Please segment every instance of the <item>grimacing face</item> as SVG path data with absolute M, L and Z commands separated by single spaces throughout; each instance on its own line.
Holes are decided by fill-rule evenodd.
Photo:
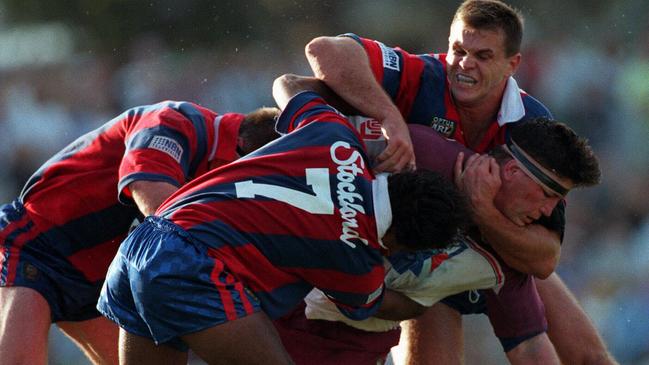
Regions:
M 531 224 L 543 216 L 550 216 L 556 206 L 562 198 L 548 191 L 530 177 L 524 170 L 520 168 L 515 160 L 508 160 L 501 168 L 501 173 L 502 185 L 494 200 L 494 205 L 509 219 L 515 224 L 519 226 L 523 226 Z
M 483 30 L 472 28 L 459 19 L 451 25 L 449 40 L 449 48 L 447 54 L 447 77 L 455 103 L 461 107 L 470 107 L 486 102 L 490 102 L 499 104 L 508 79 L 516 70 L 520 61 L 520 53 L 506 58 L 504 40 L 505 36 L 503 30 Z

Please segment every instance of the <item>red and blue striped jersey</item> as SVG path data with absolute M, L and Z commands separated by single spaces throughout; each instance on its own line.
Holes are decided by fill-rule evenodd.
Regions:
M 240 114 L 227 114 L 219 116 L 213 111 L 188 102 L 165 101 L 154 105 L 138 107 L 128 110 L 97 129 L 78 138 L 43 164 L 27 182 L 19 198 L 34 221 L 38 230 L 56 236 L 56 245 L 46 249 L 58 252 L 80 270 L 89 281 L 95 282 L 103 279 L 109 264 L 133 221 L 140 213 L 131 200 L 128 184 L 137 180 L 162 181 L 179 186 L 208 170 L 209 161 L 229 162 L 236 159 L 236 142 L 239 126 L 244 116 Z
M 208 247 L 208 254 L 224 262 L 226 268 L 251 289 L 260 300 L 263 310 L 274 319 L 281 316 L 297 305 L 313 287 L 319 288 L 331 298 L 348 317 L 364 319 L 376 311 L 382 299 L 384 272 L 379 220 L 388 221 L 392 217 L 376 216 L 376 208 L 389 203 L 386 180 L 373 176 L 362 139 L 349 122 L 315 93 L 307 92 L 293 97 L 278 120 L 277 129 L 286 135 L 233 163 L 209 172 L 184 186 L 161 205 L 156 214 L 169 219 L 189 232 L 192 237 Z
M 462 125 L 457 108 L 454 104 L 447 79 L 446 66 L 446 54 L 436 53 L 413 55 L 399 48 L 392 48 L 378 41 L 362 38 L 354 34 L 344 34 L 360 43 L 366 52 L 374 76 L 391 98 L 407 122 L 429 126 L 444 136 L 465 145 L 467 144 L 462 132 Z M 531 277 L 514 271 L 501 261 L 502 267 L 510 272 L 510 284 L 497 295 L 490 291 L 487 298 L 490 319 L 500 338 L 515 338 L 529 335 L 530 331 L 544 330 L 546 324 L 542 305 Z M 485 153 L 497 145 L 504 144 L 508 124 L 537 117 L 546 117 L 552 119 L 552 114 L 543 104 L 519 88 L 515 80 L 509 77 L 497 117 L 490 125 L 482 140 L 474 150 L 479 153 Z M 542 216 L 538 223 L 558 232 L 563 237 L 565 222 L 565 200 L 556 205 L 551 217 Z M 508 317 L 508 313 L 518 313 Z M 420 153 L 417 160 L 422 158 Z
M 351 37 L 363 46 L 367 54 L 373 74 L 394 102 L 407 122 L 430 126 L 446 137 L 454 139 L 466 145 L 462 131 L 462 126 L 457 109 L 454 105 L 447 80 L 446 67 L 446 54 L 428 53 L 430 54 L 413 55 L 397 47 L 393 49 L 378 41 L 362 38 L 354 34 L 346 34 L 342 36 Z M 540 102 L 520 89 L 514 80 L 510 76 L 497 118 L 491 125 L 480 144 L 475 148 L 476 152 L 483 153 L 504 142 L 506 124 L 536 117 L 552 117 L 550 111 Z

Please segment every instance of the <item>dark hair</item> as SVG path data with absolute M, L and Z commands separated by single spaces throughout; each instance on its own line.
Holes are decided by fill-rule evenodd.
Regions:
M 391 229 L 394 233 L 397 243 L 409 249 L 418 250 L 432 248 L 443 248 L 449 245 L 459 229 L 465 226 L 470 219 L 468 212 L 468 205 L 464 197 L 448 179 L 438 173 L 425 170 L 418 170 L 414 172 L 405 172 L 391 175 L 388 179 L 388 186 L 393 217 Z
M 240 126 L 238 135 L 242 140 L 242 144 L 240 148 L 243 153 L 247 154 L 257 149 L 280 136 L 275 129 L 275 122 L 280 112 L 278 108 L 262 107 L 251 112 L 246 115 Z
M 454 15 L 453 22 L 461 20 L 466 24 L 477 29 L 483 29 L 496 31 L 500 29 L 504 32 L 504 47 L 506 56 L 510 57 L 520 52 L 523 32 L 523 16 L 519 11 L 500 1 L 496 0 L 466 0 L 460 6 Z
M 525 121 L 511 124 L 509 132 L 513 141 L 538 162 L 547 169 L 553 171 L 560 176 L 571 180 L 575 187 L 582 186 L 590 186 L 598 184 L 601 178 L 601 173 L 598 160 L 589 144 L 587 139 L 580 137 L 570 128 L 566 124 L 545 118 L 541 117 Z

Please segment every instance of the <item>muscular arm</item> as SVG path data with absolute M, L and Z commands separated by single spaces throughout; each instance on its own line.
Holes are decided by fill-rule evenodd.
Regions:
M 152 215 L 160 205 L 167 198 L 178 189 L 176 186 L 165 182 L 151 181 L 134 181 L 128 185 L 129 189 L 136 204 L 144 216 Z
M 388 142 L 387 149 L 376 159 L 382 162 L 377 166 L 377 170 L 384 171 L 398 171 L 410 164 L 414 164 L 415 159 L 411 140 L 404 120 L 400 112 L 375 78 L 372 73 L 368 58 L 362 46 L 352 39 L 345 37 L 318 37 L 308 43 L 305 50 L 308 61 L 316 77 L 324 82 L 338 95 L 363 115 L 374 118 L 381 123 Z
M 544 303 L 548 322 L 548 335 L 564 364 L 616 365 L 617 363 L 607 350 L 603 341 L 593 324 L 569 290 L 556 273 L 545 280 L 536 280 L 538 291 Z
M 508 265 L 521 272 L 533 275 L 540 278 L 545 278 L 552 274 L 558 262 L 560 254 L 560 238 L 558 233 L 549 230 L 538 224 L 532 224 L 522 227 L 514 224 L 492 205 L 491 207 L 484 207 L 474 217 L 484 237 Z
M 546 278 L 553 272 L 558 262 L 560 254 L 560 237 L 558 233 L 550 230 L 539 224 L 531 224 L 524 226 L 516 225 L 494 206 L 494 198 L 501 185 L 499 164 L 491 157 L 477 154 L 468 158 L 463 170 L 463 156 L 459 155 L 456 161 L 454 174 L 456 182 L 466 193 L 472 208 L 474 221 L 479 227 L 484 238 L 498 253 L 509 266 L 521 272 L 541 278 Z
M 422 365 L 431 364 L 459 365 L 464 363 L 464 343 L 461 316 L 459 312 L 442 303 L 436 303 L 417 318 L 402 322 L 402 329 L 399 344 L 392 352 L 393 361 L 395 365 Z
M 388 289 L 384 292 L 384 298 L 378 311 L 375 315 L 375 317 L 384 319 L 395 320 L 403 320 L 417 317 L 423 313 L 427 307 L 422 306 L 401 293 Z

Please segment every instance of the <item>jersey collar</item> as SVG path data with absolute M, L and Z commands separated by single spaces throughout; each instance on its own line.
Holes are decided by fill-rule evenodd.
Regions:
M 508 123 L 515 122 L 523 118 L 525 114 L 525 109 L 521 95 L 521 91 L 517 83 L 513 77 L 509 77 L 503 96 L 500 109 L 498 113 L 497 120 L 500 127 Z
M 392 214 L 387 181 L 388 173 L 381 173 L 376 175 L 375 179 L 372 182 L 372 189 L 374 210 L 374 214 L 376 222 L 379 243 L 384 249 L 388 248 L 383 244 L 382 239 L 392 224 Z

